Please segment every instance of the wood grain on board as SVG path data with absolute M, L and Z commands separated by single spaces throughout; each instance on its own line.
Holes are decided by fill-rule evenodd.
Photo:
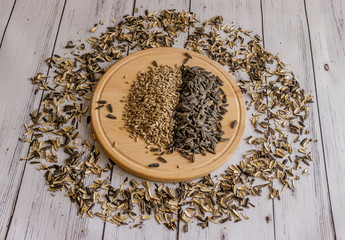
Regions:
M 149 49 L 134 53 L 119 61 L 107 71 L 99 82 L 94 92 L 91 104 L 91 120 L 94 132 L 97 138 L 98 143 L 107 154 L 118 166 L 139 177 L 153 181 L 166 182 L 178 182 L 192 180 L 202 177 L 222 166 L 236 150 L 238 146 L 241 142 L 246 122 L 246 108 L 241 91 L 236 82 L 223 68 L 220 64 L 201 54 L 180 48 L 162 47 L 158 48 Z M 186 65 L 191 66 L 199 66 L 219 77 L 224 83 L 222 88 L 226 95 L 229 103 L 228 111 L 224 116 L 222 122 L 227 122 L 228 124 L 223 125 L 224 136 L 230 140 L 218 143 L 216 154 L 207 154 L 205 157 L 200 154 L 196 156 L 195 162 L 185 159 L 180 153 L 176 152 L 162 156 L 168 161 L 163 164 L 162 162 L 158 168 L 149 168 L 148 165 L 155 162 L 160 162 L 155 155 L 146 148 L 147 144 L 141 139 L 137 142 L 132 138 L 129 137 L 129 132 L 123 129 L 127 121 L 122 119 L 125 103 L 121 102 L 129 93 L 130 87 L 137 78 L 137 74 L 142 71 L 148 71 L 153 61 L 163 65 L 172 66 L 181 65 L 186 57 L 187 51 L 192 57 Z M 114 106 L 113 115 L 117 116 L 116 120 L 108 118 L 109 110 L 105 107 L 97 109 L 99 100 L 105 100 Z M 236 127 L 232 128 L 230 123 L 236 120 L 238 123 Z
M 0 130 L 1 134 L 0 149 L 1 162 L 0 175 L 0 238 L 3 239 L 7 232 L 8 227 L 11 222 L 11 217 L 14 207 L 18 207 L 16 203 L 17 196 L 25 166 L 25 161 L 20 161 L 21 156 L 26 156 L 28 148 L 28 144 L 24 144 L 18 141 L 25 131 L 23 125 L 29 121 L 29 114 L 33 109 L 33 105 L 40 102 L 40 96 L 34 94 L 34 87 L 31 83 L 28 78 L 37 72 L 42 71 L 46 72 L 47 68 L 43 60 L 45 56 L 50 56 L 52 51 L 57 30 L 63 7 L 65 1 L 44 1 L 37 5 L 34 0 L 17 0 L 15 9 L 13 11 L 0 51 L 0 67 L 1 77 L 0 100 Z M 27 192 L 31 193 L 30 188 Z

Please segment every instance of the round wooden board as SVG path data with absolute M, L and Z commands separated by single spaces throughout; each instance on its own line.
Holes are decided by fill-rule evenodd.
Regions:
M 93 128 L 98 141 L 100 145 L 109 157 L 119 166 L 129 172 L 140 177 L 150 180 L 164 182 L 178 182 L 191 180 L 200 177 L 204 176 L 218 168 L 226 162 L 235 151 L 241 141 L 244 132 L 246 121 L 246 110 L 243 96 L 234 79 L 220 65 L 208 58 L 198 53 L 179 48 L 161 47 L 141 51 L 130 55 L 114 64 L 103 76 L 99 82 L 94 92 L 91 105 L 91 119 Z M 200 66 L 220 77 L 224 82 L 223 90 L 226 92 L 229 105 L 227 108 L 228 112 L 224 117 L 222 122 L 224 134 L 223 136 L 231 139 L 218 144 L 216 154 L 207 153 L 207 156 L 197 155 L 194 163 L 184 158 L 177 152 L 163 156 L 169 163 L 162 163 L 157 160 L 157 156 L 154 155 L 146 149 L 147 144 L 142 140 L 136 142 L 130 137 L 128 132 L 124 129 L 125 121 L 121 119 L 125 103 L 119 101 L 128 95 L 131 84 L 137 77 L 138 71 L 147 71 L 154 60 L 159 64 L 163 64 L 173 66 L 182 64 L 187 51 L 193 58 L 188 61 L 187 65 L 192 66 Z M 105 100 L 114 107 L 114 115 L 118 118 L 114 120 L 105 117 L 109 112 L 106 106 L 96 110 L 98 100 Z M 160 167 L 151 169 L 148 165 L 156 162 L 160 163 Z M 235 129 L 231 128 L 231 122 L 235 120 L 239 121 Z M 113 147 L 116 140 L 117 146 Z

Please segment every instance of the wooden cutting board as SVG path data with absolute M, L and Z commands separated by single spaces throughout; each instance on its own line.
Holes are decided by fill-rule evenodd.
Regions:
M 150 180 L 164 182 L 178 182 L 190 180 L 203 176 L 213 171 L 221 166 L 228 161 L 237 148 L 242 138 L 244 132 L 246 121 L 246 109 L 242 93 L 233 78 L 224 70 L 222 66 L 201 54 L 183 49 L 164 47 L 145 50 L 134 53 L 119 61 L 110 68 L 103 76 L 99 82 L 94 92 L 91 105 L 91 119 L 93 128 L 99 144 L 106 153 L 118 166 L 135 175 Z M 125 103 L 119 101 L 128 95 L 132 81 L 135 80 L 139 71 L 147 71 L 154 60 L 159 64 L 163 64 L 172 66 L 176 65 L 182 65 L 187 51 L 193 58 L 188 61 L 187 65 L 192 66 L 200 66 L 220 77 L 224 82 L 223 89 L 227 95 L 229 106 L 227 107 L 228 111 L 222 122 L 224 134 L 223 136 L 231 139 L 228 141 L 219 143 L 216 150 L 216 154 L 207 153 L 207 156 L 197 155 L 194 163 L 184 158 L 177 152 L 170 155 L 165 154 L 164 157 L 169 163 L 163 163 L 159 162 L 153 152 L 149 152 L 146 148 L 147 144 L 142 140 L 136 142 L 129 137 L 129 133 L 124 129 L 125 121 L 121 119 Z M 109 113 L 107 108 L 96 109 L 98 100 L 105 100 L 113 105 L 116 120 L 110 119 L 105 116 Z M 160 163 L 160 167 L 151 169 L 148 165 L 156 162 Z M 231 128 L 231 121 L 238 120 L 238 124 L 235 128 Z M 113 146 L 116 141 L 116 147 Z

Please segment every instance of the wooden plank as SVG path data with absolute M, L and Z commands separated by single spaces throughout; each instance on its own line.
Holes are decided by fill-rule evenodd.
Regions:
M 8 0 L 2 0 L 0 4 L 1 8 L 0 6 L 0 48 L 1 46 L 1 40 L 3 36 L 5 29 L 10 19 L 10 16 L 15 3 L 15 0 L 11 0 L 7 1 Z
M 66 197 L 64 192 L 57 192 L 55 197 L 51 197 L 52 193 L 48 191 L 42 174 L 35 170 L 32 165 L 27 165 L 24 176 L 12 222 L 8 235 L 8 239 L 98 239 L 102 238 L 104 223 L 99 219 L 82 218 L 77 215 L 77 207 Z M 77 44 L 79 39 L 86 40 L 91 36 L 90 29 L 102 19 L 104 23 L 93 35 L 97 35 L 107 26 L 111 25 L 113 21 L 119 12 L 124 13 L 128 9 L 132 9 L 133 3 L 122 1 L 112 1 L 102 2 L 81 0 L 79 1 L 67 1 L 58 36 L 54 53 L 64 56 L 66 43 L 71 40 Z M 84 123 L 79 125 L 79 131 L 82 136 L 90 136 L 91 128 Z M 41 60 L 50 55 L 44 54 Z M 59 154 L 60 159 L 63 160 L 63 154 Z M 108 161 L 104 155 L 102 161 Z M 83 30 L 80 34 L 76 33 Z M 93 180 L 91 176 L 89 181 Z
M 176 232 L 169 230 L 162 225 L 158 225 L 157 221 L 153 218 L 144 222 L 144 225 L 141 229 L 137 228 L 130 229 L 128 226 L 117 227 L 110 223 L 106 223 L 105 228 L 104 235 L 104 239 L 148 239 L 152 240 L 159 239 L 174 239 L 177 237 Z M 149 1 L 141 0 L 136 0 L 135 5 L 138 9 L 138 13 L 133 14 L 136 15 L 144 15 L 146 10 L 152 12 L 157 10 L 159 11 L 165 9 L 175 9 L 179 11 L 185 10 L 189 8 L 189 1 L 187 0 L 170 1 L 166 0 L 153 0 Z M 128 173 L 116 166 L 113 170 L 112 177 L 112 186 L 119 186 L 123 182 L 126 177 L 137 180 L 139 183 L 143 180 Z M 180 40 L 173 46 L 178 47 L 183 47 L 183 42 L 186 38 L 188 34 L 181 34 L 178 39 Z M 178 184 L 164 184 L 170 187 L 176 186 L 177 188 Z M 154 182 L 151 182 L 152 187 Z
M 185 234 L 182 229 L 184 224 L 181 220 L 180 225 L 179 240 L 198 239 L 270 239 L 274 239 L 274 228 L 273 221 L 266 222 L 265 217 L 273 218 L 272 200 L 267 199 L 267 192 L 263 191 L 263 197 L 251 198 L 252 203 L 256 205 L 256 208 L 246 209 L 243 212 L 251 218 L 248 220 L 243 220 L 237 223 L 231 222 L 216 225 L 211 223 L 208 228 L 202 229 L 194 223 L 189 224 L 189 231 Z M 217 15 L 222 15 L 224 19 L 223 24 L 230 26 L 234 24 L 247 30 L 253 30 L 254 34 L 262 35 L 260 1 L 238 1 L 234 0 L 230 1 L 224 1 L 220 0 L 212 1 L 202 0 L 204 1 L 192 1 L 191 10 L 202 20 L 206 20 Z M 229 165 L 236 163 L 243 159 L 243 154 L 252 148 L 243 141 L 240 145 L 236 152 L 223 167 L 212 173 L 212 175 L 219 175 L 226 170 Z M 247 111 L 247 123 L 244 138 L 251 135 L 256 137 L 256 134 L 249 119 L 254 111 Z M 241 76 L 232 76 L 237 80 Z M 245 96 L 245 100 L 249 100 L 248 96 Z
M 344 239 L 345 233 L 345 224 L 344 220 L 345 206 L 345 189 L 344 185 L 345 179 L 345 164 L 344 160 L 345 144 L 345 129 L 344 125 L 345 119 L 345 112 L 344 108 L 345 100 L 345 96 L 344 91 L 345 87 L 345 83 L 343 79 L 345 74 L 345 40 L 345 27 L 343 23 L 345 16 L 345 6 L 344 1 L 338 0 L 327 1 L 325 0 L 319 0 L 315 1 L 306 1 L 306 12 L 308 19 L 310 35 L 310 41 L 314 63 L 314 74 L 317 92 L 317 96 L 320 115 L 321 127 L 325 158 L 328 182 L 336 236 L 339 239 Z
M 306 177 L 301 176 L 302 179 L 296 183 L 296 189 L 292 194 L 288 191 L 283 193 L 281 201 L 277 200 L 274 201 L 275 226 L 275 233 L 276 239 L 333 239 L 333 234 L 332 218 L 329 199 L 323 153 L 318 115 L 317 103 L 312 104 L 310 117 L 305 123 L 310 129 L 310 133 L 307 137 L 320 140 L 317 143 L 313 142 L 308 145 L 308 151 L 311 151 L 314 157 L 314 161 L 309 168 L 310 176 Z M 263 17 L 264 41 L 265 47 L 273 53 L 279 53 L 282 61 L 291 65 L 294 72 L 299 78 L 302 88 L 315 95 L 312 60 L 309 43 L 309 39 L 306 18 L 303 6 L 300 1 L 296 0 L 287 2 L 283 0 L 279 1 L 264 0 L 262 5 L 263 9 Z
M 2 74 L 1 80 L 0 97 L 0 126 L 1 130 L 0 153 L 1 158 L 0 181 L 1 186 L 0 191 L 0 238 L 4 239 L 16 201 L 18 190 L 25 165 L 25 161 L 19 161 L 20 157 L 27 154 L 28 144 L 18 143 L 18 137 L 21 137 L 24 132 L 23 124 L 29 120 L 28 113 L 33 110 L 33 105 L 39 102 L 40 96 L 32 94 L 34 89 L 27 77 L 34 75 L 36 72 L 47 71 L 47 67 L 42 61 L 42 56 L 49 56 L 52 51 L 57 30 L 63 7 L 65 1 L 44 1 L 40 4 L 35 4 L 37 1 L 23 1 L 19 0 L 16 4 L 12 17 L 3 40 L 2 48 L 0 50 L 0 70 Z

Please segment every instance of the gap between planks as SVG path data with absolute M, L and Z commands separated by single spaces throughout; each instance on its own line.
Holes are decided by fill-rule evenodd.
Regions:
M 264 48 L 266 48 L 265 45 L 264 28 L 264 13 L 262 0 L 260 0 L 260 8 L 261 16 L 262 36 L 262 44 Z M 272 213 L 273 231 L 273 235 L 275 240 L 276 240 L 276 228 L 275 223 L 276 225 L 275 216 L 275 199 L 271 199 L 272 205 Z M 268 96 L 266 99 L 266 104 L 268 104 Z M 268 120 L 268 124 L 270 127 L 270 120 Z M 266 115 L 268 115 L 267 112 L 268 112 L 268 108 L 266 111 Z M 267 89 L 266 92 L 267 94 Z
M 12 14 L 14 10 L 17 0 L 14 0 L 14 2 L 12 8 L 10 12 L 10 14 L 7 21 L 4 29 L 2 35 L 0 43 L 0 49 L 1 49 L 5 34 L 6 34 L 6 31 L 12 16 Z

